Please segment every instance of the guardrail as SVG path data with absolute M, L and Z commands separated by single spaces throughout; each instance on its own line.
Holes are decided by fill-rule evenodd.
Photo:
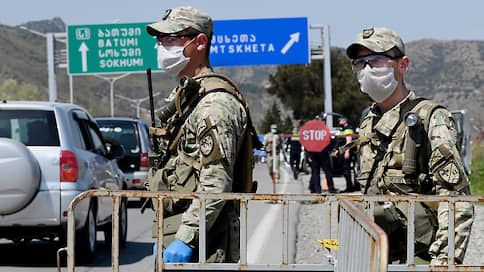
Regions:
M 241 194 L 233 193 L 211 194 L 163 192 L 129 191 L 100 191 L 95 190 L 85 192 L 77 196 L 70 204 L 68 215 L 68 240 L 67 247 L 58 251 L 58 260 L 61 251 L 67 251 L 67 271 L 75 271 L 74 234 L 74 209 L 77 203 L 83 199 L 91 197 L 113 197 L 113 215 L 118 215 L 121 198 L 126 197 L 153 198 L 157 199 L 159 210 L 157 214 L 158 223 L 157 254 L 157 271 L 193 270 L 244 271 L 419 271 L 484 271 L 484 266 L 460 265 L 455 265 L 454 237 L 455 203 L 460 202 L 484 202 L 484 196 L 433 196 L 429 195 L 411 196 L 402 196 L 380 195 L 375 196 L 361 195 L 331 195 L 299 194 Z M 323 264 L 288 264 L 289 220 L 289 205 L 293 202 L 314 202 L 326 202 L 331 204 L 336 203 L 338 207 L 338 234 L 339 248 L 335 259 L 327 261 Z M 183 199 L 192 199 L 200 202 L 200 214 L 199 259 L 199 263 L 163 263 L 162 251 L 163 243 L 162 235 L 163 231 L 163 203 L 164 198 Z M 247 264 L 247 212 L 248 202 L 254 200 L 270 201 L 283 206 L 282 221 L 282 262 L 278 264 Z M 449 202 L 449 265 L 442 266 L 416 265 L 414 261 L 414 245 L 415 229 L 415 202 Z M 240 204 L 240 263 L 206 263 L 206 235 L 205 214 L 206 202 L 210 199 L 238 200 Z M 375 202 L 402 201 L 408 202 L 409 207 L 407 251 L 407 264 L 387 264 L 388 256 L 388 242 L 386 234 L 372 220 Z M 112 224 L 112 271 L 119 271 L 119 216 L 114 216 Z M 369 216 L 367 216 L 350 202 L 369 202 Z M 329 236 L 324 238 L 331 238 L 331 209 L 329 209 L 327 225 L 322 227 L 329 231 Z

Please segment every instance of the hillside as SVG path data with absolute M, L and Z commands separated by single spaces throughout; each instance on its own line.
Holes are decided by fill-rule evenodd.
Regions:
M 433 99 L 438 102 L 443 104 L 451 110 L 460 109 L 468 109 L 471 115 L 473 126 L 479 128 L 484 127 L 484 96 L 484 41 L 451 41 L 421 40 L 419 41 L 411 42 L 407 44 L 407 53 L 410 59 L 410 67 L 406 77 L 406 81 L 411 89 L 416 91 L 416 93 L 422 96 Z
M 484 41 L 454 41 L 420 40 L 407 43 L 407 54 L 410 59 L 410 69 L 406 76 L 407 85 L 419 95 L 433 99 L 452 110 L 465 108 L 470 111 L 474 127 L 484 127 L 483 97 L 484 81 Z M 33 84 L 39 88 L 42 100 L 48 100 L 48 93 L 45 39 L 20 27 L 0 25 L 0 86 L 6 79 L 14 79 L 21 83 Z M 254 121 L 258 125 L 274 98 L 265 91 L 269 75 L 277 70 L 277 66 L 243 66 L 241 67 L 220 67 L 215 70 L 230 76 L 241 88 L 249 103 Z M 95 116 L 106 116 L 110 114 L 109 101 L 109 82 L 94 76 L 77 76 L 73 78 L 74 94 L 74 102 L 88 109 Z M 115 93 L 135 99 L 145 98 L 148 94 L 145 74 L 133 74 L 117 81 L 114 85 Z M 27 23 L 22 26 L 41 32 L 64 32 L 65 26 L 60 17 L 54 19 Z M 161 92 L 166 96 L 176 83 L 175 77 L 162 73 L 155 73 L 153 77 L 154 92 Z M 69 102 L 69 82 L 65 69 L 56 69 L 57 77 L 58 101 Z M 136 108 L 133 104 L 117 98 L 115 102 L 115 115 L 136 116 Z M 146 110 L 142 110 L 142 119 L 148 121 L 149 115 Z M 157 97 L 156 109 L 163 105 L 163 99 Z M 140 107 L 147 109 L 149 103 L 143 102 Z M 65 44 L 57 43 L 57 48 L 65 48 Z M 333 98 L 337 99 L 337 94 L 333 94 Z M 290 112 L 283 109 L 282 112 Z

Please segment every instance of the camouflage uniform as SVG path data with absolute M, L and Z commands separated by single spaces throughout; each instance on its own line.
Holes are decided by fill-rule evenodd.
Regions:
M 279 155 L 282 145 L 282 140 L 277 134 L 276 137 L 276 153 L 274 157 L 273 151 L 273 147 L 274 135 L 271 131 L 265 135 L 263 143 L 265 151 L 266 151 L 267 155 L 267 162 L 269 174 L 272 180 L 273 177 L 274 161 L 275 158 L 276 168 L 276 182 L 279 182 L 280 178 L 280 162 Z
M 360 128 L 360 138 L 368 138 L 368 142 L 362 142 L 359 147 L 359 151 L 362 157 L 362 169 L 359 179 L 363 189 L 369 181 L 367 194 L 397 194 L 454 195 L 463 195 L 470 194 L 469 182 L 464 170 L 459 153 L 456 147 L 456 129 L 449 112 L 442 108 L 438 108 L 432 113 L 429 121 L 428 134 L 424 143 L 429 144 L 430 156 L 427 165 L 421 167 L 421 171 L 412 177 L 404 174 L 402 168 L 405 152 L 405 140 L 408 135 L 408 128 L 403 124 L 405 128 L 393 136 L 383 159 L 379 163 L 371 181 L 367 180 L 379 147 L 384 139 L 397 124 L 400 117 L 401 104 L 417 98 L 411 91 L 407 98 L 393 108 L 383 114 L 379 113 L 375 103 L 363 121 Z M 426 216 L 425 211 L 420 213 L 416 209 L 416 233 L 415 237 L 417 242 L 416 251 L 419 251 L 420 246 L 430 245 L 428 252 L 432 258 L 432 264 L 447 264 L 448 212 L 446 203 L 439 203 L 437 216 L 438 224 L 425 221 Z M 467 246 L 473 219 L 473 207 L 472 203 L 465 202 L 456 204 L 455 247 L 456 263 L 462 263 Z M 406 214 L 406 204 L 395 204 L 402 213 Z M 404 240 L 399 246 L 403 246 L 403 250 L 395 254 L 405 254 L 406 245 Z M 406 235 L 406 229 L 403 227 L 405 234 L 394 230 L 393 235 Z M 401 237 L 392 237 L 392 230 L 389 234 L 390 241 L 394 238 L 401 240 Z M 383 226 L 386 230 L 388 234 L 388 227 Z M 424 221 L 428 224 L 418 224 Z
M 164 168 L 158 171 L 154 178 L 160 176 L 167 188 L 149 188 L 153 190 L 167 190 L 180 192 L 218 193 L 233 192 L 234 169 L 236 160 L 246 132 L 248 121 L 248 116 L 242 103 L 232 94 L 221 91 L 208 93 L 200 100 L 181 127 L 181 136 L 177 146 L 176 154 L 173 154 Z M 209 200 L 206 204 L 207 250 L 208 262 L 236 262 L 239 258 L 239 219 L 233 201 Z M 199 201 L 193 201 L 165 199 L 164 205 L 165 223 L 164 244 L 168 246 L 175 238 L 194 248 L 198 248 L 199 226 Z M 217 78 L 204 78 L 200 81 L 222 80 Z M 210 69 L 203 74 L 214 72 Z
M 233 192 L 240 178 L 234 175 L 235 164 L 247 135 L 250 119 L 247 106 L 241 95 L 229 81 L 220 77 L 210 76 L 197 79 L 201 87 L 196 93 L 195 100 L 190 99 L 179 120 L 181 125 L 174 125 L 169 138 L 163 140 L 160 145 L 164 151 L 167 146 L 174 146 L 165 164 L 162 158 L 160 164 L 153 163 L 155 168 L 161 167 L 153 174 L 151 170 L 148 180 L 151 191 L 170 191 L 188 193 L 194 192 L 203 193 L 214 193 Z M 239 258 L 239 216 L 233 201 L 210 200 L 206 201 L 207 262 L 237 262 Z M 199 215 L 200 205 L 199 201 L 168 199 L 164 199 L 164 245 L 168 247 L 176 238 L 194 249 L 191 261 L 197 261 L 199 230 Z M 205 34 L 211 39 L 213 26 L 212 19 L 205 13 L 191 7 L 180 7 L 167 10 L 162 21 L 147 26 L 148 34 L 157 37 L 167 33 L 174 33 L 188 29 L 193 29 Z M 198 76 L 214 73 L 211 68 L 207 67 Z M 179 89 L 175 89 L 167 99 L 173 100 Z M 164 121 L 168 122 L 177 116 L 174 116 Z
M 366 93 L 376 102 L 362 121 L 360 127 L 360 139 L 347 145 L 346 149 L 353 145 L 357 145 L 362 159 L 361 172 L 358 178 L 364 194 L 416 195 L 470 195 L 469 181 L 464 170 L 459 152 L 456 147 L 456 129 L 450 113 L 443 107 L 428 100 L 417 98 L 414 93 L 408 90 L 403 81 L 403 74 L 407 71 L 409 61 L 405 54 L 405 46 L 401 38 L 393 31 L 387 28 L 369 28 L 356 35 L 356 41 L 347 47 L 346 54 L 352 60 L 353 70 L 358 74 L 361 90 Z M 418 202 L 415 206 L 415 250 L 417 255 L 425 260 L 431 260 L 431 265 L 446 264 L 448 253 L 447 241 L 448 235 L 448 212 L 446 203 Z M 406 223 L 408 203 L 403 202 L 386 202 L 375 206 L 375 221 L 389 234 L 390 250 L 390 260 L 406 260 Z M 468 242 L 473 219 L 473 203 L 456 203 L 455 218 L 455 261 L 462 264 Z M 398 83 L 392 88 L 392 80 L 369 78 L 363 78 L 371 72 L 386 70 L 393 66 L 393 79 Z M 379 111 L 381 103 L 391 108 L 383 112 Z M 408 94 L 396 104 L 392 99 L 394 93 L 393 99 Z M 375 55 L 381 55 L 377 60 Z

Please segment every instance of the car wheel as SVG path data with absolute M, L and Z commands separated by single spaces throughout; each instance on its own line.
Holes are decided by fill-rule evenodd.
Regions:
M 96 248 L 96 228 L 95 215 L 92 204 L 90 205 L 87 216 L 86 221 L 84 225 L 80 230 L 76 232 L 76 255 L 80 263 L 91 263 L 94 257 Z
M 127 198 L 122 198 L 120 205 L 119 214 L 119 245 L 122 246 L 126 243 L 127 238 L 128 218 Z M 109 245 L 111 245 L 112 241 L 112 222 L 105 225 L 104 224 L 103 230 L 105 238 L 105 243 Z
M 128 222 L 128 211 L 127 204 L 128 200 L 127 198 L 123 198 L 121 202 L 120 211 L 120 216 L 119 214 L 120 220 L 120 228 L 119 233 L 120 245 L 123 246 L 126 242 L 127 238 Z

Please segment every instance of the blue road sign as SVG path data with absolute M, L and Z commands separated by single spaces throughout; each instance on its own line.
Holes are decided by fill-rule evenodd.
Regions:
M 266 65 L 289 64 L 306 64 L 310 62 L 310 55 L 308 39 L 308 19 L 300 18 L 249 19 L 239 20 L 220 20 L 214 21 L 214 35 L 212 39 L 210 59 L 212 66 Z

